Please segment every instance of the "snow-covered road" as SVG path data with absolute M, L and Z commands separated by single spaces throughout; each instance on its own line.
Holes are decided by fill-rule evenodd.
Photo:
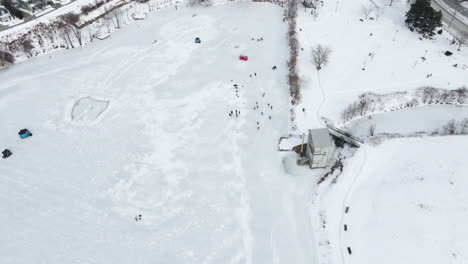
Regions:
M 110 39 L 94 43 L 82 49 L 63 51 L 29 61 L 1 72 L 0 97 L 1 147 L 11 149 L 14 155 L 0 163 L 0 203 L 1 213 L 0 263 L 314 263 L 313 236 L 308 209 L 312 180 L 292 165 L 291 156 L 276 151 L 279 137 L 287 133 L 288 117 L 288 88 L 286 84 L 286 66 L 287 54 L 286 25 L 282 21 L 282 9 L 271 4 L 238 3 L 209 9 L 173 8 L 161 10 L 146 19 L 114 33 Z M 35 134 L 32 138 L 20 140 L 16 133 L 25 126 Z M 237 60 L 240 54 L 249 56 L 248 63 Z M 238 117 L 227 115 L 231 111 L 241 111 Z M 194 37 L 201 37 L 202 44 L 194 44 Z M 140 214 L 142 220 L 136 221 L 135 216 Z M 275 72 L 270 68 L 274 65 L 279 67 Z M 238 84 L 237 94 L 233 84 Z

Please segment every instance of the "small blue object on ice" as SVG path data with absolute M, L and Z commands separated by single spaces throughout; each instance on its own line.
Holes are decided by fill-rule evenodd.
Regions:
M 32 134 L 28 129 L 23 129 L 18 132 L 18 133 L 21 139 L 24 139 L 33 135 Z
M 195 43 L 201 43 L 201 41 L 199 37 L 196 37 L 195 39 Z

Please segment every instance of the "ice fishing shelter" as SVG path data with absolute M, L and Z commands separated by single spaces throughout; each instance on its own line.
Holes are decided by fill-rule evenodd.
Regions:
M 310 168 L 322 168 L 327 166 L 332 145 L 330 137 L 328 128 L 321 128 L 319 129 L 311 129 L 309 130 L 307 146 L 306 151 L 306 155 L 309 161 Z
M 2 151 L 3 157 L 3 159 L 5 159 L 12 155 L 12 152 L 8 149 L 6 149 Z
M 28 129 L 23 129 L 18 132 L 18 133 L 21 139 L 24 139 L 33 135 L 32 134 Z
M 240 54 L 239 59 L 244 61 L 248 61 L 248 56 L 242 55 L 241 56 Z
M 201 43 L 201 41 L 199 37 L 196 37 L 195 39 L 195 43 Z

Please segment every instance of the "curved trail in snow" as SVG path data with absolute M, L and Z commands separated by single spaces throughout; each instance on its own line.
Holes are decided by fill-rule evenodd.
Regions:
M 317 71 L 318 85 L 321 91 L 322 97 L 322 99 L 316 112 L 316 115 L 317 121 L 320 125 L 321 122 L 324 126 L 325 124 L 325 123 L 321 121 L 320 117 L 320 113 L 322 108 L 324 104 L 328 98 L 321 84 L 320 75 L 318 69 Z
M 367 159 L 367 148 L 364 144 L 363 151 L 364 151 L 363 156 L 363 160 L 361 165 L 356 173 L 346 193 L 342 203 L 342 210 L 339 228 L 339 244 L 342 263 L 343 264 L 345 264 L 345 260 L 343 250 L 343 241 L 342 237 L 343 229 L 342 230 L 345 214 L 345 208 L 349 201 L 353 191 L 358 178 L 361 174 L 362 170 L 366 163 Z

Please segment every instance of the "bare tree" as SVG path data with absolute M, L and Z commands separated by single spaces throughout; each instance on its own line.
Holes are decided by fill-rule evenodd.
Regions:
M 114 23 L 115 28 L 120 29 L 121 27 L 121 10 L 119 9 L 113 9 L 110 14 L 111 14 L 111 15 L 113 19 L 113 21 L 112 19 L 113 23 L 115 18 L 115 25 Z
M 312 49 L 313 61 L 315 65 L 317 70 L 319 70 L 328 63 L 331 52 L 331 49 L 325 46 L 323 46 L 320 44 L 319 44 L 314 48 Z
M 72 49 L 74 46 L 70 36 L 70 29 L 66 24 L 61 21 L 58 21 L 56 24 L 56 25 L 60 32 L 60 34 L 63 38 L 64 39 L 67 46 L 68 49 L 70 45 Z
M 3 66 L 10 64 L 13 64 L 15 61 L 15 57 L 9 52 L 4 50 L 0 50 L 0 65 Z
M 194 6 L 198 5 L 203 6 L 211 6 L 212 4 L 211 0 L 190 0 L 188 1 L 190 6 Z
M 455 120 L 453 119 L 451 119 L 448 123 L 443 126 L 443 133 L 445 134 L 452 135 L 456 133 L 457 128 L 457 124 Z
M 372 124 L 369 128 L 369 134 L 370 136 L 374 136 L 375 134 L 376 125 L 374 124 Z
M 455 90 L 455 92 L 457 95 L 457 97 L 456 102 L 461 104 L 464 103 L 468 95 L 468 89 L 466 87 L 462 87 Z
M 367 19 L 369 15 L 373 12 L 373 7 L 370 5 L 362 5 L 361 8 L 361 12 L 365 17 L 365 19 Z
M 423 90 L 422 99 L 424 104 L 425 103 L 432 104 L 434 99 L 437 96 L 438 90 L 432 87 L 424 87 Z
M 92 30 L 88 30 L 88 34 L 89 36 L 90 42 L 94 42 L 93 41 L 95 37 L 95 35 L 90 31 Z
M 465 45 L 468 45 L 468 41 L 465 37 L 460 34 L 461 35 L 458 35 L 454 36 L 454 42 L 458 45 L 458 49 L 456 50 L 460 51 L 461 47 Z
M 464 118 L 460 123 L 460 134 L 468 134 L 468 118 Z
M 82 38 L 81 29 L 79 25 L 78 24 L 80 20 L 80 19 L 79 15 L 70 12 L 63 15 L 59 16 L 59 20 L 63 25 L 63 27 L 68 28 L 68 31 L 71 31 L 74 35 L 78 41 L 80 46 L 82 45 Z M 68 39 L 71 41 L 69 37 L 68 35 Z
M 395 0 L 390 0 L 389 2 L 389 6 L 393 6 L 392 5 L 394 1 Z
M 21 43 L 22 48 L 24 52 L 29 54 L 30 57 L 32 57 L 32 53 L 31 52 L 34 48 L 33 44 L 32 44 L 30 39 L 24 39 Z

